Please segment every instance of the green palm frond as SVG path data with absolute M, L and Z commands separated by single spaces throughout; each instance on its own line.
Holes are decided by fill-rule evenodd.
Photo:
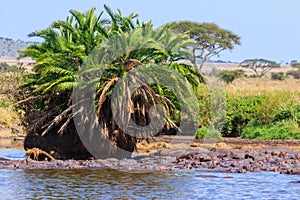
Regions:
M 97 123 L 93 123 L 94 126 L 101 124 L 103 129 L 108 128 L 110 132 L 105 135 L 111 139 L 115 137 L 112 131 L 118 129 L 111 109 L 112 104 L 111 99 L 117 89 L 120 97 L 129 96 L 129 101 L 117 98 L 117 106 L 120 111 L 119 116 L 127 126 L 132 118 L 139 125 L 144 126 L 150 123 L 149 110 L 151 106 L 162 106 L 165 117 L 165 123 L 167 127 L 176 127 L 182 117 L 193 119 L 195 115 L 193 109 L 182 106 L 182 102 L 189 105 L 195 103 L 187 97 L 192 96 L 193 89 L 201 82 L 202 75 L 189 66 L 175 61 L 189 56 L 191 51 L 186 47 L 195 42 L 186 35 L 182 34 L 174 35 L 170 29 L 169 23 L 154 31 L 152 21 L 147 23 L 138 21 L 136 13 L 125 16 L 118 10 L 115 14 L 108 6 L 104 5 L 105 12 L 109 15 L 109 19 L 103 19 L 103 12 L 96 16 L 94 8 L 84 13 L 74 10 L 70 11 L 71 16 L 64 21 L 56 21 L 47 29 L 32 33 L 31 37 L 39 37 L 45 40 L 39 45 L 34 45 L 22 51 L 23 55 L 31 56 L 36 62 L 33 70 L 35 74 L 28 78 L 24 86 L 28 86 L 35 95 L 46 95 L 50 98 L 40 100 L 42 105 L 51 113 L 48 122 L 51 126 L 39 128 L 43 135 L 51 131 L 53 127 L 62 134 L 73 118 L 70 106 L 73 99 L 72 91 L 84 91 L 82 97 L 88 100 L 85 91 L 90 91 L 96 93 L 90 107 L 97 109 Z M 140 85 L 136 91 L 130 91 L 131 85 Z M 176 96 L 176 88 L 184 90 Z M 81 107 L 76 114 L 83 113 L 85 109 Z M 143 79 L 148 79 L 152 83 L 148 86 Z M 88 116 L 82 119 L 82 123 L 87 123 Z M 149 137 L 142 130 L 141 132 L 144 137 Z M 136 139 L 128 135 L 132 141 Z M 120 84 L 120 89 L 114 86 Z M 189 113 L 184 116 L 184 110 Z M 169 81 L 167 85 L 164 85 L 165 81 Z M 64 120 L 59 119 L 62 115 Z

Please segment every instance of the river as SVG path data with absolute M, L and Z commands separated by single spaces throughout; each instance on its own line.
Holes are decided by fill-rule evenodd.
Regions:
M 269 172 L 238 174 L 210 173 L 197 172 L 196 170 L 187 171 L 183 171 L 140 173 L 130 173 L 113 170 L 3 170 L 0 170 L 0 199 L 186 199 L 280 199 L 300 199 L 300 176 L 294 175 L 285 175 Z M 20 149 L 4 148 L 0 150 L 0 157 L 12 159 L 23 159 L 24 151 Z

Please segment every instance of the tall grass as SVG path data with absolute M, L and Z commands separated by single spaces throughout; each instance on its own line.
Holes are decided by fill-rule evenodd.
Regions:
M 281 91 L 279 90 L 298 92 L 300 91 L 300 80 L 296 79 L 289 78 L 282 81 L 274 80 L 272 80 L 268 78 L 241 78 L 234 80 L 232 83 L 227 85 L 226 88 L 229 94 L 236 95 L 247 95 L 251 96 L 265 92 L 276 91 Z

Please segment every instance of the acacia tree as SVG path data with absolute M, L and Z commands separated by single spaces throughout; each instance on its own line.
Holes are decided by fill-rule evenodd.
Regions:
M 247 59 L 240 63 L 239 66 L 246 68 L 248 68 L 254 71 L 257 77 L 263 77 L 266 73 L 275 68 L 279 68 L 280 66 L 280 64 L 279 64 L 274 61 L 264 59 L 260 59 L 256 58 L 257 59 Z
M 193 65 L 201 71 L 204 64 L 208 59 L 219 54 L 221 52 L 227 50 L 232 50 L 235 45 L 240 45 L 240 37 L 230 31 L 221 28 L 217 25 L 213 23 L 200 23 L 188 21 L 177 22 L 173 23 L 172 28 L 175 33 L 185 33 L 189 35 L 193 39 L 197 42 L 190 46 L 192 53 L 192 57 L 189 58 Z M 199 59 L 200 61 L 199 67 L 197 63 Z

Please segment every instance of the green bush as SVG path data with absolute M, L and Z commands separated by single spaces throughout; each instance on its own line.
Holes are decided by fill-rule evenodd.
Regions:
M 222 136 L 227 137 L 239 137 L 243 132 L 246 127 L 247 127 L 249 137 L 258 137 L 263 138 L 262 134 L 254 135 L 259 133 L 266 134 L 268 138 L 280 138 L 276 136 L 276 131 L 274 137 L 272 137 L 267 133 L 274 124 L 280 124 L 284 121 L 291 121 L 299 126 L 300 126 L 300 106 L 299 102 L 300 98 L 300 92 L 287 90 L 276 90 L 272 91 L 266 90 L 252 90 L 254 91 L 241 90 L 227 91 L 227 95 L 223 94 L 221 89 L 217 88 L 209 88 L 204 85 L 198 88 L 197 95 L 200 111 L 199 127 L 203 127 L 195 134 L 195 138 L 204 138 L 209 136 L 207 127 L 211 127 L 210 129 L 221 130 Z M 225 96 L 226 99 L 222 99 L 221 96 Z M 254 132 L 250 134 L 250 128 Z M 224 115 L 223 111 L 226 112 Z
M 201 128 L 196 131 L 195 136 L 196 139 L 202 139 L 206 137 L 208 130 L 209 129 L 205 126 L 202 126 Z
M 249 121 L 257 117 L 258 110 L 262 102 L 266 100 L 266 97 L 262 96 L 244 96 L 246 97 L 242 97 L 232 98 L 228 97 L 227 102 L 227 109 L 224 127 L 223 125 L 222 135 L 228 137 L 237 137 L 241 135 L 242 131 L 243 128 L 247 125 Z
M 196 131 L 195 136 L 196 139 L 210 138 L 219 139 L 222 137 L 222 133 L 221 135 L 220 131 L 213 129 L 205 127 L 207 126 L 202 126 L 201 128 Z
M 200 83 L 197 89 L 197 94 L 196 94 L 198 102 L 200 112 L 199 115 L 199 120 L 198 125 L 201 126 L 209 126 L 212 113 L 211 95 L 209 89 L 206 85 Z
M 222 136 L 221 132 L 215 129 L 208 129 L 208 131 L 206 137 L 206 138 L 221 139 L 222 137 Z
M 285 77 L 284 72 L 272 72 L 271 75 L 271 79 L 274 80 L 285 80 Z
M 278 109 L 274 111 L 274 114 L 272 122 L 276 122 L 284 120 L 290 120 L 295 122 L 299 124 L 300 126 L 300 105 L 296 102 L 292 102 L 284 106 L 279 107 Z
M 218 73 L 217 76 L 218 77 L 222 80 L 228 84 L 232 82 L 233 82 L 233 80 L 242 76 L 246 73 L 244 72 L 246 71 L 238 69 L 240 70 L 223 70 Z
M 241 136 L 243 138 L 251 139 L 268 140 L 274 139 L 278 140 L 280 139 L 284 140 L 289 139 L 300 139 L 300 130 L 298 124 L 293 121 L 288 120 L 288 121 L 283 120 L 285 121 L 280 121 L 276 123 L 273 123 L 269 125 L 261 125 L 257 126 L 247 125 L 243 130 Z

